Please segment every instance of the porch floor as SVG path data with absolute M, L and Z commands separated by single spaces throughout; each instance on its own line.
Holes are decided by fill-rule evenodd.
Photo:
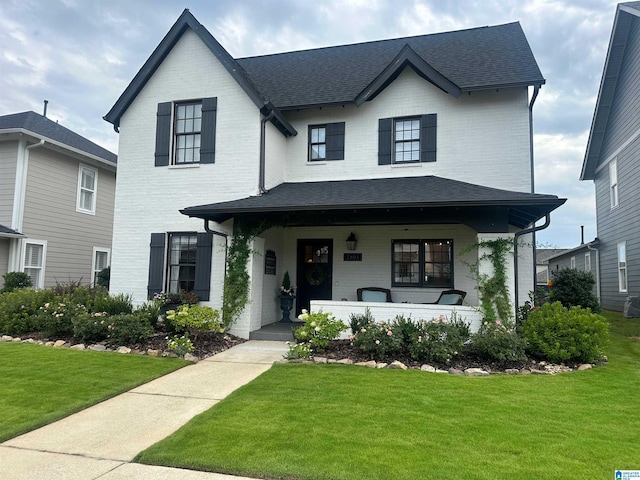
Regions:
M 281 322 L 271 323 L 273 324 L 264 325 L 258 330 L 250 332 L 250 340 L 261 340 L 284 341 L 294 341 L 293 330 L 300 325 L 299 323 Z

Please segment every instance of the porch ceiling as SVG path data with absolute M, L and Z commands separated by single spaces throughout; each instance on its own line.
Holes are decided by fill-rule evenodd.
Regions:
M 523 229 L 563 204 L 567 201 L 554 195 L 535 194 L 503 190 L 432 176 L 300 183 L 284 183 L 261 195 L 225 202 L 190 207 L 180 210 L 182 214 L 220 223 L 233 218 L 249 218 L 254 217 L 278 219 L 291 226 L 330 224 L 342 225 L 381 224 L 464 223 L 481 232 L 502 232 L 509 224 Z

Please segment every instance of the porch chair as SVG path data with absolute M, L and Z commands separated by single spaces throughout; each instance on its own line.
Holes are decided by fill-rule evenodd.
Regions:
M 390 290 L 385 288 L 375 287 L 367 287 L 363 288 L 357 288 L 357 301 L 374 302 L 392 302 Z
M 467 292 L 459 290 L 453 289 L 442 291 L 439 297 L 436 302 L 433 302 L 433 304 L 448 305 L 462 305 L 464 299 L 467 293 Z

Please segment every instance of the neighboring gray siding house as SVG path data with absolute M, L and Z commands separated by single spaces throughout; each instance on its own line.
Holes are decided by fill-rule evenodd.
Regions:
M 596 297 L 600 298 L 600 288 L 599 275 L 597 267 L 598 263 L 600 243 L 598 237 L 592 241 L 571 249 L 560 250 L 558 253 L 550 255 L 547 259 L 549 279 L 553 279 L 554 273 L 560 270 L 571 268 L 586 271 L 591 273 L 596 281 L 594 286 L 593 293 Z
M 410 308 L 413 317 L 430 319 L 445 312 L 442 305 L 425 305 L 436 301 L 443 290 L 454 288 L 467 292 L 463 315 L 468 319 L 477 314 L 478 296 L 468 263 L 480 262 L 480 273 L 491 272 L 486 256 L 474 245 L 502 238 L 523 240 L 516 267 L 510 259 L 508 284 L 514 302 L 522 303 L 535 285 L 531 227 L 566 200 L 533 192 L 531 145 L 531 114 L 538 92 L 545 82 L 519 23 L 237 59 L 233 58 L 189 11 L 185 10 L 105 117 L 119 131 L 119 156 L 111 284 L 113 293 L 129 293 L 137 304 L 161 291 L 194 290 L 205 304 L 221 308 L 226 259 L 225 252 L 242 226 L 260 231 L 252 243 L 249 265 L 249 302 L 231 332 L 244 337 L 282 317 L 276 292 L 286 270 L 297 287 L 295 313 L 303 308 L 324 309 L 343 319 L 364 308 L 356 293 L 361 286 L 390 289 L 393 315 Z
M 29 111 L 0 117 L 0 277 L 10 271 L 24 271 L 30 275 L 35 287 L 42 288 L 72 281 L 87 284 L 94 283 L 96 272 L 110 264 L 117 156 L 112 153 L 44 116 Z
M 629 2 L 617 5 L 613 28 L 580 179 L 593 180 L 595 185 L 597 230 L 600 242 L 599 249 L 600 294 L 603 308 L 622 311 L 627 297 L 640 294 L 640 146 L 640 2 Z
M 556 255 L 560 254 L 567 249 L 545 248 L 536 248 L 536 286 L 546 288 L 550 277 L 549 270 L 549 258 Z

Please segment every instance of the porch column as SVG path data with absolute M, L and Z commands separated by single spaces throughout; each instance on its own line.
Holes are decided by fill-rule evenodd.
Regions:
M 506 255 L 506 274 L 507 278 L 506 285 L 508 290 L 510 303 L 513 308 L 515 305 L 515 283 L 514 260 L 513 253 L 511 253 Z M 490 249 L 485 247 L 480 247 L 478 250 L 478 271 L 480 275 L 493 276 L 494 272 L 493 264 L 489 258 L 482 258 L 486 255 L 490 255 L 492 253 Z M 503 238 L 514 240 L 514 234 L 508 233 L 477 233 L 477 240 L 478 244 Z

